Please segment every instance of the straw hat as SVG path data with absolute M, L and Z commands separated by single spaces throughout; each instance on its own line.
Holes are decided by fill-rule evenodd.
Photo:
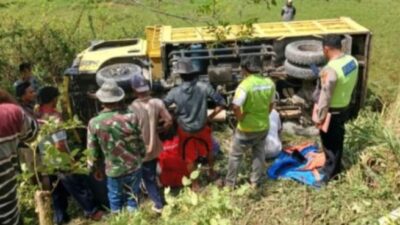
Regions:
M 113 103 L 121 101 L 124 98 L 125 94 L 124 90 L 118 86 L 116 82 L 114 81 L 109 80 L 109 81 L 104 82 L 100 89 L 96 92 L 96 96 L 101 102 L 106 103 Z

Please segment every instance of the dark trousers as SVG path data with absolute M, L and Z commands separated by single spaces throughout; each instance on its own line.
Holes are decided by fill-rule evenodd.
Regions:
M 54 181 L 58 177 L 59 181 L 52 194 L 54 210 L 55 212 L 55 221 L 58 223 L 69 220 L 69 217 L 67 213 L 68 203 L 68 196 L 72 196 L 78 203 L 81 208 L 83 209 L 86 216 L 89 216 L 96 212 L 97 208 L 96 204 L 94 202 L 93 196 L 88 186 L 88 177 L 84 175 L 72 174 L 73 175 L 59 174 L 57 177 L 52 175 L 51 179 Z
M 143 176 L 142 178 L 143 180 L 149 196 L 154 203 L 156 208 L 159 209 L 163 208 L 163 203 L 162 198 L 160 194 L 159 189 L 156 182 L 156 173 L 157 159 L 154 159 L 154 160 L 143 162 L 142 167 Z
M 348 118 L 348 113 L 344 111 L 339 113 L 333 113 L 332 115 L 330 124 L 327 132 L 320 131 L 320 135 L 323 147 L 326 154 L 327 160 L 324 169 L 324 171 L 328 179 L 332 178 L 341 172 L 341 161 L 344 145 L 345 128 L 345 124 Z

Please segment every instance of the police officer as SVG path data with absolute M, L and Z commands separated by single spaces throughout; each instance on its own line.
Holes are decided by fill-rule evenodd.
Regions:
M 237 172 L 244 151 L 251 149 L 252 153 L 252 171 L 250 180 L 253 187 L 257 187 L 264 172 L 265 148 L 265 142 L 269 127 L 269 116 L 275 91 L 275 86 L 273 82 L 270 78 L 265 78 L 261 75 L 262 67 L 262 62 L 259 56 L 250 56 L 242 58 L 241 62 L 242 72 L 244 78 L 236 90 L 232 106 L 233 111 L 238 121 L 238 124 L 233 137 L 232 148 L 229 154 L 229 160 L 228 171 L 225 182 L 229 186 L 234 186 L 236 182 Z
M 327 159 L 325 166 L 325 172 L 328 179 L 338 174 L 341 169 L 341 162 L 345 131 L 344 125 L 348 118 L 348 107 L 352 98 L 352 94 L 357 82 L 359 69 L 357 60 L 353 57 L 342 52 L 342 38 L 338 35 L 330 35 L 323 38 L 323 51 L 328 63 L 320 73 L 321 85 L 320 93 L 317 102 L 317 119 L 316 123 L 318 127 L 324 122 L 328 114 L 332 114 L 327 132 L 320 130 L 320 135 Z

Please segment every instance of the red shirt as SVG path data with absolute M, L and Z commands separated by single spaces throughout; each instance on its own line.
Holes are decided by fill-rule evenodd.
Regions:
M 45 120 L 49 118 L 47 117 L 54 117 L 59 120 L 62 121 L 62 117 L 61 113 L 60 113 L 54 108 L 44 105 L 43 105 L 39 107 L 37 118 L 40 120 Z

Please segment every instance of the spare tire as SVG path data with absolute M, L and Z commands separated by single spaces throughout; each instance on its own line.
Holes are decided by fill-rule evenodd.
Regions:
M 99 86 L 101 86 L 104 82 L 108 80 L 112 80 L 116 82 L 119 86 L 125 88 L 129 88 L 130 86 L 130 81 L 133 76 L 137 74 L 138 75 L 142 75 L 142 71 L 141 67 L 135 64 L 129 63 L 116 63 L 118 64 L 114 64 L 106 66 L 99 70 L 96 74 L 96 81 Z
M 302 67 L 294 65 L 287 60 L 286 60 L 284 64 L 284 66 L 285 70 L 288 75 L 288 76 L 300 79 L 303 79 L 310 80 L 318 78 L 317 74 L 316 76 L 310 68 L 306 67 Z
M 296 41 L 291 43 L 287 45 L 285 51 L 285 55 L 286 59 L 295 64 L 300 65 L 322 64 L 326 62 L 326 59 L 323 53 L 322 43 L 321 41 L 313 40 L 304 40 L 300 41 Z

